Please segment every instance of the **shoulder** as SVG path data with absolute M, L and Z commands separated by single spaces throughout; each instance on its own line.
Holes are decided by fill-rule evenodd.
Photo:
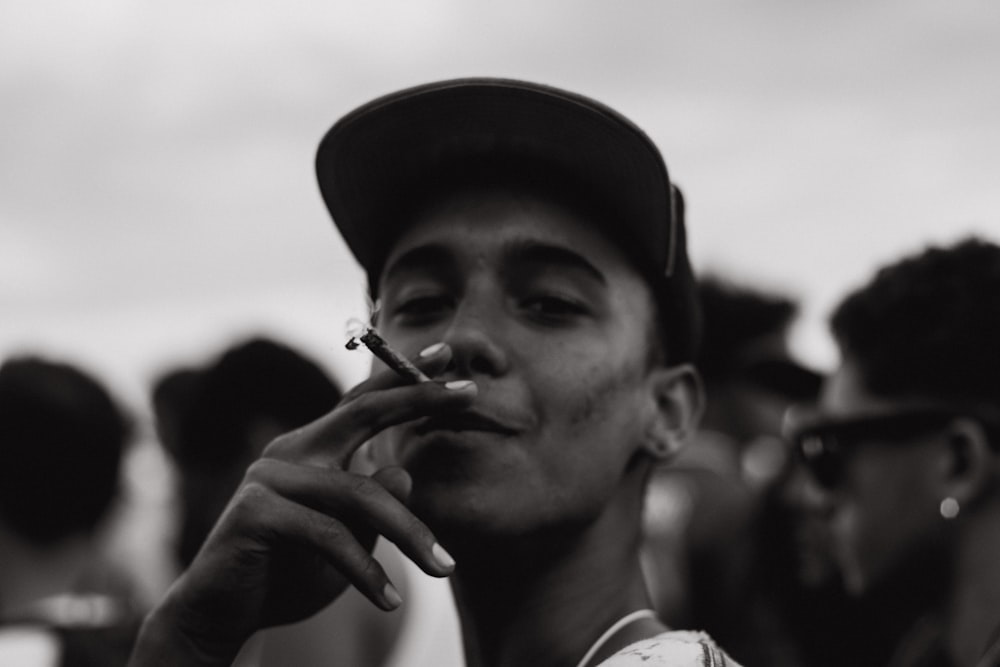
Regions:
M 633 666 L 652 667 L 740 667 L 730 658 L 704 632 L 682 631 L 669 631 L 633 644 L 623 649 L 600 664 L 600 667 L 629 667 Z

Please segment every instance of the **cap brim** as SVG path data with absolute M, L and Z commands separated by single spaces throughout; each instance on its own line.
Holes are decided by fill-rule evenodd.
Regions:
M 353 111 L 334 125 L 321 142 L 315 162 L 322 197 L 351 251 L 370 274 L 379 267 L 394 238 L 391 217 L 416 184 L 425 182 L 431 174 L 467 160 L 501 159 L 541 163 L 573 176 L 582 187 L 598 189 L 620 215 L 612 224 L 642 247 L 642 251 L 662 272 L 670 274 L 677 241 L 670 182 L 664 162 L 652 141 L 635 125 L 615 111 L 589 98 L 538 84 L 502 79 L 461 79 L 414 87 L 382 97 Z

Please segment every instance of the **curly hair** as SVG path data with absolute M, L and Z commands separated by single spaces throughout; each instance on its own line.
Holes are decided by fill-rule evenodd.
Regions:
M 879 270 L 868 284 L 847 296 L 833 312 L 830 326 L 843 354 L 857 362 L 867 388 L 876 394 L 892 396 L 918 396 L 958 401 L 995 402 L 1000 396 L 1000 246 L 972 236 L 948 247 L 932 246 Z

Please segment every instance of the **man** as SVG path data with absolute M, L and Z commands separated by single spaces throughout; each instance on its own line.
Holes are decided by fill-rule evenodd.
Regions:
M 617 112 L 582 96 L 539 85 L 509 80 L 475 79 L 444 82 L 402 91 L 364 106 L 337 122 L 318 149 L 317 166 L 321 192 L 346 242 L 367 272 L 383 337 L 435 381 L 410 384 L 391 371 L 377 370 L 324 418 L 273 441 L 252 468 L 198 557 L 146 623 L 133 664 L 225 665 L 255 629 L 314 614 L 351 583 L 384 610 L 400 606 L 400 595 L 369 554 L 376 535 L 386 536 L 430 575 L 451 577 L 469 666 L 630 664 L 730 664 L 706 636 L 690 633 L 665 634 L 650 608 L 637 556 L 645 481 L 653 464 L 675 452 L 694 430 L 701 407 L 700 383 L 691 365 L 698 317 L 692 277 L 685 250 L 682 210 L 657 149 L 641 131 Z M 367 440 L 381 469 L 370 478 L 345 471 L 354 452 Z M 610 656 L 643 639 L 628 655 Z
M 996 665 L 1000 659 L 1000 579 L 995 568 L 1000 559 L 1000 360 L 996 347 L 1000 332 L 1000 246 L 972 238 L 949 247 L 934 247 L 881 269 L 870 283 L 847 297 L 833 313 L 832 328 L 842 354 L 841 365 L 824 386 L 817 411 L 793 414 L 788 425 L 812 474 L 811 506 L 827 518 L 836 557 L 849 592 L 870 596 L 887 607 L 885 635 L 895 639 L 916 615 L 923 616 L 896 652 L 892 665 Z

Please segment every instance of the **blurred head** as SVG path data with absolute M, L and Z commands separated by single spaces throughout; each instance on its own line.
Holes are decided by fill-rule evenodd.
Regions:
M 551 527 L 590 524 L 615 498 L 628 495 L 636 510 L 649 463 L 677 449 L 700 412 L 699 385 L 691 366 L 697 310 L 683 239 L 683 209 L 654 146 L 631 123 L 589 99 L 523 82 L 476 80 L 405 91 L 357 110 L 331 129 L 317 159 L 324 196 L 339 228 L 368 273 L 372 293 L 380 302 L 376 323 L 388 341 L 409 357 L 440 341 L 450 344 L 454 357 L 442 379 L 474 379 L 480 389 L 475 407 L 467 414 L 421 420 L 384 432 L 374 448 L 384 462 L 400 462 L 415 479 L 411 502 L 436 529 L 509 534 L 552 534 Z M 335 177 L 353 172 L 349 161 L 376 162 L 396 132 L 414 118 L 433 118 L 417 146 L 402 155 L 423 155 L 421 166 L 368 185 L 372 196 L 396 202 L 390 211 L 373 212 Z M 644 199 L 613 205 L 622 194 L 610 183 L 595 179 L 598 158 L 581 152 L 576 133 L 607 143 L 609 165 L 630 158 L 636 182 L 650 183 Z
M 776 478 L 787 462 L 786 447 L 780 439 L 783 416 L 790 404 L 816 399 L 822 376 L 795 360 L 788 348 L 788 333 L 797 311 L 796 303 L 783 295 L 731 284 L 714 276 L 700 280 L 698 290 L 704 321 L 703 334 L 697 366 L 705 382 L 707 405 L 703 428 L 712 431 L 716 442 L 729 442 L 737 450 L 732 453 L 741 457 L 741 469 L 751 483 L 766 483 Z
M 182 456 L 183 445 L 181 441 L 181 431 L 185 416 L 191 411 L 201 372 L 192 368 L 176 368 L 162 375 L 153 384 L 151 395 L 152 410 L 155 416 L 155 427 L 159 441 L 166 450 L 176 459 Z
M 331 410 L 341 398 L 339 388 L 314 361 L 285 345 L 268 339 L 255 338 L 234 345 L 206 367 L 199 369 L 176 369 L 165 374 L 153 385 L 152 396 L 161 442 L 178 466 L 183 506 L 179 559 L 184 565 L 191 560 L 241 479 L 246 469 L 274 437 L 312 421 Z
M 74 366 L 34 357 L 9 359 L 0 368 L 0 451 L 4 463 L 0 467 L 0 522 L 27 541 L 40 547 L 54 546 L 67 539 L 92 534 L 106 515 L 119 489 L 120 462 L 131 431 L 126 417 L 102 384 Z
M 1000 434 L 1000 356 L 995 352 L 1000 326 L 1000 246 L 973 239 L 945 248 L 932 248 L 881 269 L 867 285 L 848 296 L 833 313 L 832 328 L 842 354 L 842 364 L 825 385 L 816 414 L 799 415 L 793 428 L 830 523 L 836 553 L 849 589 L 859 593 L 914 571 L 914 567 L 941 568 L 957 542 L 957 536 L 980 512 L 996 512 L 998 443 Z M 923 579 L 940 580 L 945 576 L 940 570 L 923 572 Z M 959 517 L 949 520 L 951 502 L 961 509 Z
M 253 338 L 233 345 L 204 368 L 176 369 L 162 376 L 152 388 L 157 420 L 176 436 L 167 439 L 170 452 L 181 465 L 206 469 L 230 467 L 234 462 L 255 459 L 266 444 L 277 435 L 306 423 L 329 411 L 340 398 L 340 390 L 319 365 L 285 344 L 264 338 Z

